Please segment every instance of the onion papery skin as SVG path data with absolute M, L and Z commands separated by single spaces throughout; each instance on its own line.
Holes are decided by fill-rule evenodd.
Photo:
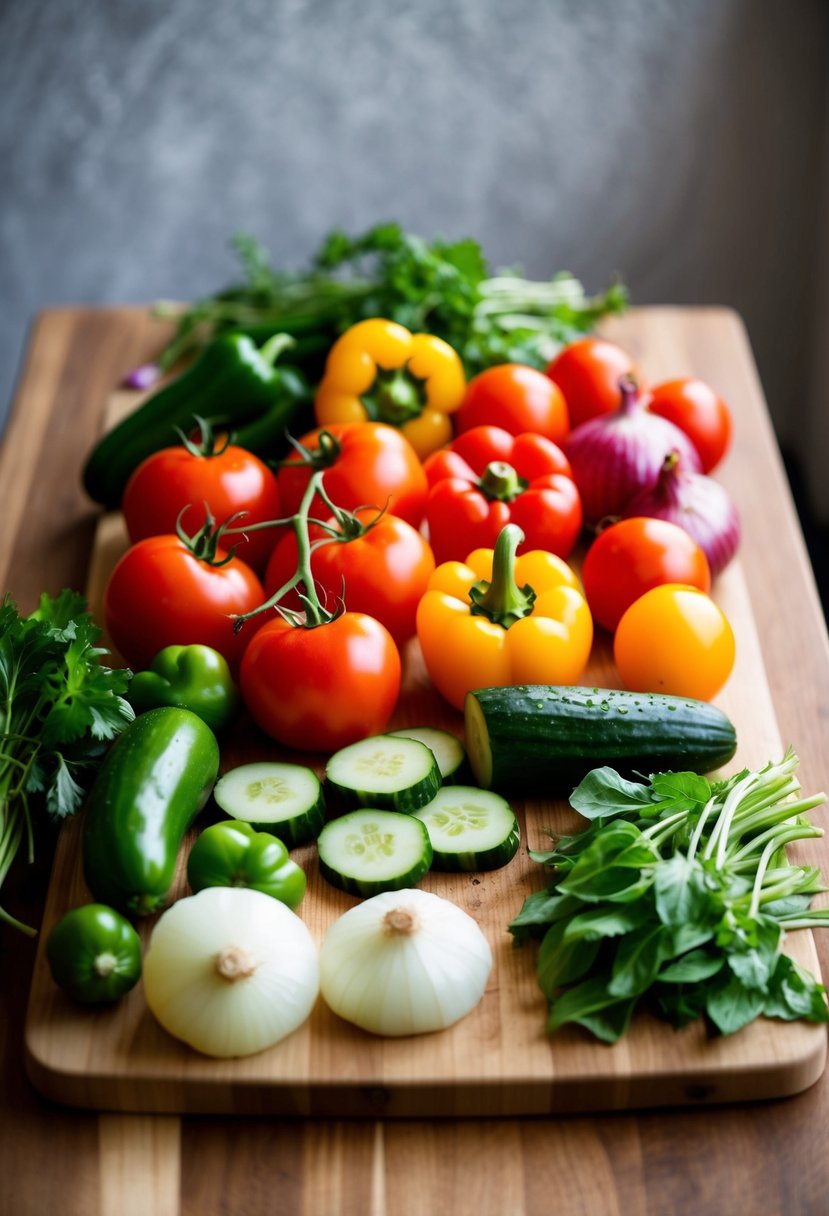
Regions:
M 407 1036 L 443 1030 L 470 1012 L 482 998 L 492 966 L 492 954 L 488 942 L 474 919 L 451 901 L 417 888 L 381 893 L 349 909 L 329 928 L 320 951 L 321 995 L 336 1015 L 368 1032 L 387 1037 Z M 410 912 L 418 925 L 411 934 L 388 932 L 383 918 L 399 909 Z
M 628 501 L 643 489 L 653 485 L 668 454 L 674 449 L 680 454 L 684 469 L 701 471 L 700 457 L 691 440 L 674 424 L 648 410 L 634 381 L 623 377 L 620 383 L 621 405 L 615 412 L 593 418 L 576 427 L 561 445 L 571 465 L 573 478 L 581 496 L 585 522 L 589 526 L 596 527 L 609 518 L 617 518 L 625 511 Z
M 623 517 L 646 516 L 667 520 L 682 527 L 705 553 L 713 580 L 730 563 L 739 549 L 741 538 L 741 522 L 739 513 L 730 495 L 720 483 L 708 475 L 684 467 L 682 458 L 674 451 L 667 456 L 653 484 L 630 499 L 623 512 Z
M 212 887 L 179 900 L 164 912 L 153 929 L 143 968 L 145 996 L 150 1010 L 166 1031 L 206 1055 L 225 1058 L 251 1055 L 268 1048 L 298 1028 L 309 1017 L 319 990 L 318 949 L 305 923 L 283 903 L 251 888 Z M 248 953 L 257 964 L 252 975 L 229 981 L 216 974 L 216 961 L 221 952 L 234 947 Z

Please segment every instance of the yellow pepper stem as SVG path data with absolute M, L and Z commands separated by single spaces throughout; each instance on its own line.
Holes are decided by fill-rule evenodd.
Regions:
M 388 369 L 378 368 L 376 378 L 369 391 L 361 395 L 368 419 L 399 427 L 407 421 L 420 415 L 426 403 L 425 380 L 416 377 L 407 367 Z
M 507 629 L 517 621 L 531 614 L 536 596 L 535 590 L 528 584 L 519 589 L 515 579 L 515 561 L 517 549 L 524 539 L 524 533 L 516 524 L 506 524 L 498 535 L 493 554 L 492 581 L 481 580 L 469 590 L 470 614 L 483 616 Z

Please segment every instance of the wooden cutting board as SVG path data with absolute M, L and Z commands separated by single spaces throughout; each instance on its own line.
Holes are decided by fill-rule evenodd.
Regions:
M 146 1007 L 141 983 L 114 1008 L 91 1011 L 76 1006 L 51 982 L 44 947 L 52 925 L 69 908 L 90 900 L 79 865 L 80 817 L 65 827 L 56 854 L 30 996 L 25 1043 L 27 1068 L 33 1084 L 47 1097 L 69 1105 L 125 1111 L 387 1117 L 496 1116 L 754 1100 L 796 1094 L 816 1081 L 826 1065 L 826 1027 L 761 1019 L 730 1038 L 709 1038 L 701 1022 L 678 1033 L 646 1014 L 637 1014 L 627 1035 L 613 1047 L 600 1044 L 577 1028 L 566 1027 L 552 1037 L 545 1033 L 546 1004 L 535 980 L 536 947 L 515 948 L 506 928 L 529 892 L 545 885 L 543 871 L 527 857 L 527 848 L 545 847 L 545 829 L 571 830 L 579 820 L 563 801 L 514 802 L 522 830 L 522 849 L 508 867 L 492 873 L 475 875 L 428 874 L 421 885 L 456 902 L 477 920 L 493 948 L 494 965 L 482 1002 L 465 1020 L 440 1033 L 394 1040 L 379 1039 L 342 1022 L 319 1000 L 309 1021 L 280 1044 L 253 1057 L 225 1062 L 204 1057 L 165 1034 Z M 738 640 L 737 666 L 717 702 L 738 727 L 739 751 L 725 772 L 760 766 L 783 751 L 745 581 L 738 561 L 719 578 L 715 596 L 732 623 Z M 414 642 L 404 655 L 404 689 L 392 726 L 432 723 L 462 735 L 462 718 L 432 691 Z M 318 942 L 331 922 L 357 900 L 331 888 L 319 875 L 314 845 L 293 853 L 308 874 L 308 891 L 299 911 Z M 101 519 L 87 593 L 97 620 L 107 574 L 127 542 L 118 514 Z M 290 757 L 245 720 L 223 746 L 223 770 L 254 758 L 294 758 L 322 770 L 325 756 Z M 618 687 L 606 637 L 599 637 L 583 683 Z M 818 961 L 811 932 L 800 931 L 789 936 L 786 950 L 802 965 L 817 975 Z M 175 896 L 188 893 L 182 872 L 188 841 L 182 850 Z M 113 417 L 136 400 L 120 394 L 113 403 Z M 153 920 L 139 926 L 146 941 Z

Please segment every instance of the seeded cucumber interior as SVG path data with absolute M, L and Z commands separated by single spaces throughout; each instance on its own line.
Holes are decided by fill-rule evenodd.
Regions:
M 343 877 L 375 883 L 406 877 L 416 868 L 424 872 L 431 858 L 431 849 L 424 823 L 413 817 L 386 810 L 362 809 L 328 822 L 320 833 L 318 847 L 321 863 Z
M 278 823 L 308 811 L 316 805 L 322 797 L 321 784 L 314 771 L 301 765 L 273 762 L 257 762 L 232 768 L 220 778 L 214 789 L 214 800 L 225 812 L 235 818 L 257 824 Z
M 440 728 L 428 726 L 412 726 L 389 732 L 394 737 L 403 737 L 416 740 L 426 745 L 432 752 L 437 760 L 441 776 L 445 780 L 454 775 L 463 763 L 465 756 L 463 744 L 456 736 Z

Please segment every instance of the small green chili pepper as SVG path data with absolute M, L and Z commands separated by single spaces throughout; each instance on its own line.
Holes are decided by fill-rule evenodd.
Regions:
M 187 864 L 188 882 L 195 893 L 208 886 L 235 886 L 248 887 L 264 893 L 295 909 L 302 899 L 306 888 L 306 875 L 302 868 L 290 858 L 286 845 L 270 833 L 258 832 L 249 824 L 239 821 L 222 821 L 208 827 L 199 835 L 190 852 Z
M 224 333 L 210 342 L 192 365 L 160 389 L 101 438 L 88 457 L 83 473 L 83 486 L 93 500 L 113 509 L 119 505 L 128 477 L 144 459 L 159 450 L 177 442 L 179 430 L 189 431 L 195 414 L 208 419 L 215 427 L 236 434 L 241 445 L 259 451 L 280 440 L 309 393 L 306 378 L 296 369 L 273 366 L 281 351 L 296 344 L 288 334 L 275 334 L 260 348 L 246 333 Z
M 137 713 L 163 705 L 188 709 L 197 715 L 216 733 L 225 729 L 235 717 L 240 704 L 240 697 L 225 658 L 213 648 L 200 644 L 167 646 L 156 655 L 149 668 L 134 675 L 129 687 L 128 698 Z
M 75 1000 L 87 1004 L 107 1003 L 118 999 L 138 983 L 142 970 L 141 943 L 138 933 L 124 916 L 104 904 L 92 903 L 69 910 L 54 927 L 48 939 L 46 949 L 47 959 L 54 981 Z

